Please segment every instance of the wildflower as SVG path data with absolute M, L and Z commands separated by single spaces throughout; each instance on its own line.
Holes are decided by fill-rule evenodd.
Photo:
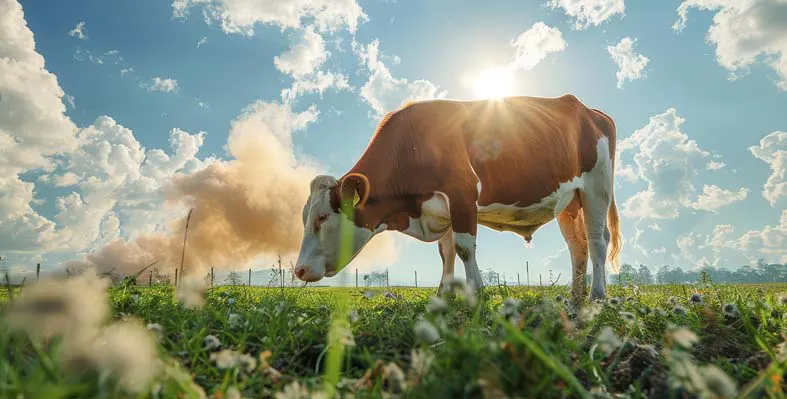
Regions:
M 392 362 L 390 362 L 384 366 L 382 372 L 384 380 L 387 386 L 387 391 L 394 393 L 399 393 L 403 392 L 406 386 L 404 373 L 398 365 Z
M 337 332 L 339 340 L 343 346 L 355 346 L 354 338 L 352 332 L 349 327 L 343 326 L 337 326 Z
M 98 277 L 93 269 L 89 269 L 79 276 L 62 280 L 46 280 L 25 287 L 17 298 L 9 303 L 6 313 L 7 323 L 13 328 L 24 330 L 31 335 L 47 340 L 55 336 L 81 335 L 95 331 L 109 317 L 110 311 L 106 290 L 109 285 L 108 279 Z
M 281 373 L 267 362 L 267 358 L 272 354 L 270 350 L 266 350 L 259 354 L 259 359 L 260 367 L 266 377 L 274 381 L 278 381 L 281 377 Z
M 673 309 L 673 313 L 679 315 L 685 315 L 687 311 L 686 310 L 684 307 L 680 306 L 675 306 Z
M 295 380 L 287 385 L 279 392 L 275 392 L 275 399 L 308 399 L 312 396 L 307 386 L 306 386 L 299 381 Z
M 420 339 L 428 343 L 432 343 L 436 341 L 441 337 L 437 329 L 433 324 L 426 320 L 421 319 L 417 322 L 414 328 L 416 336 Z
M 152 335 L 138 320 L 118 322 L 97 330 L 93 334 L 78 336 L 69 336 L 64 340 L 62 361 L 62 368 L 81 368 L 85 366 L 98 371 L 109 372 L 125 390 L 136 392 L 149 389 L 147 385 L 159 370 L 158 353 L 156 344 Z
M 448 292 L 460 294 L 470 306 L 475 306 L 476 303 L 475 288 L 472 282 L 467 282 L 460 280 L 453 275 L 448 281 Z
M 209 351 L 215 349 L 219 348 L 221 345 L 221 343 L 219 339 L 213 335 L 208 335 L 203 339 L 204 349 Z
M 715 365 L 710 364 L 700 368 L 699 371 L 704 379 L 705 391 L 711 394 L 712 397 L 725 398 L 731 398 L 737 396 L 737 385 L 730 377 Z
M 667 316 L 667 312 L 664 310 L 659 308 L 657 311 L 656 311 L 659 317 L 665 317 Z
M 628 296 L 630 297 L 626 297 L 625 302 L 632 302 L 636 299 L 634 297 Z
M 738 309 L 736 304 L 734 303 L 728 303 L 723 306 L 723 312 L 728 316 L 734 316 L 738 314 Z
M 369 299 L 374 298 L 372 297 L 376 296 L 376 292 L 367 290 L 365 291 L 364 291 L 362 295 L 366 298 Z
M 396 295 L 395 294 L 390 292 L 386 292 L 385 294 L 385 298 L 390 299 L 396 299 Z
M 677 304 L 678 302 L 678 298 L 674 296 L 670 296 L 667 300 L 667 304 L 673 306 Z
M 432 363 L 434 359 L 434 355 L 430 352 L 419 349 L 411 349 L 411 368 L 417 377 L 421 378 L 427 374 Z
M 600 350 L 606 355 L 608 355 L 621 346 L 622 342 L 617 336 L 614 332 L 611 327 L 605 326 L 601 331 L 597 337 L 596 340 Z
M 698 338 L 695 333 L 688 328 L 684 326 L 678 327 L 673 327 L 668 331 L 668 335 L 669 339 L 675 342 L 679 345 L 687 349 L 690 349 L 694 343 L 698 342 Z
M 639 308 L 639 310 L 640 314 L 645 315 L 649 315 L 651 312 L 651 308 L 646 305 L 645 305 Z
M 507 298 L 504 302 L 500 310 L 500 314 L 507 318 L 508 318 L 515 314 L 519 305 L 520 305 L 520 301 L 513 298 Z
M 229 399 L 241 399 L 242 397 L 240 392 L 237 387 L 233 386 L 227 389 L 226 394 L 226 398 Z
M 238 367 L 249 372 L 253 371 L 257 364 L 256 359 L 252 356 L 229 349 L 224 349 L 218 352 L 215 352 L 210 355 L 210 360 L 215 361 L 218 368 L 221 369 L 230 369 Z
M 349 312 L 348 317 L 351 323 L 357 322 L 356 321 L 360 318 L 356 309 L 353 309 L 353 310 Z
M 138 294 L 133 294 L 131 297 L 132 301 L 136 303 L 137 302 L 139 301 L 140 295 Z
M 776 346 L 776 360 L 780 362 L 784 362 L 787 361 L 787 341 L 781 343 Z
M 778 295 L 777 300 L 779 304 L 783 305 L 787 305 L 787 293 L 782 293 Z
M 176 290 L 177 299 L 183 303 L 186 308 L 195 309 L 202 307 L 204 303 L 204 292 L 207 288 L 205 281 L 195 278 L 186 278 L 180 282 Z
M 231 297 L 230 296 L 227 300 L 227 301 L 229 305 L 233 305 L 235 302 L 235 298 Z
M 555 297 L 555 301 L 559 303 L 563 302 L 564 301 L 564 297 L 562 295 L 558 295 Z
M 431 296 L 427 305 L 427 311 L 431 313 L 444 313 L 447 309 L 447 303 L 441 298 L 435 296 Z
M 228 316 L 228 321 L 231 327 L 235 327 L 239 326 L 242 320 L 240 315 L 236 313 L 230 313 Z
M 620 304 L 620 302 L 619 298 L 615 297 L 613 297 L 609 299 L 609 304 L 613 306 L 616 306 Z
M 691 295 L 690 299 L 690 303 L 695 304 L 700 304 L 703 302 L 702 295 L 698 293 L 695 293 Z

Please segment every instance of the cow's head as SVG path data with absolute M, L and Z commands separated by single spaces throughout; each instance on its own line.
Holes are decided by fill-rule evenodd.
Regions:
M 364 175 L 352 173 L 347 175 L 340 181 L 331 176 L 319 175 L 312 180 L 310 186 L 310 195 L 303 209 L 304 234 L 296 266 L 296 275 L 300 280 L 311 282 L 318 281 L 325 276 L 331 277 L 344 267 L 353 259 L 375 234 L 379 233 L 382 229 L 371 226 L 367 228 L 357 226 L 352 221 L 362 216 L 362 211 L 369 194 L 369 181 Z M 340 244 L 345 243 L 344 251 L 340 251 Z M 346 240 L 341 240 L 342 233 L 346 236 Z

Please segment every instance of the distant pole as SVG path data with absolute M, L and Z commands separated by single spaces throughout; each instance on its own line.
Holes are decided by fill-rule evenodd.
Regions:
M 415 288 L 419 287 L 418 286 L 417 270 L 414 271 L 415 277 Z
M 248 286 L 251 287 L 251 280 L 252 274 L 252 270 L 250 267 L 248 277 Z
M 37 263 L 36 272 L 37 281 L 39 280 L 40 276 L 40 265 L 41 267 L 40 263 Z
M 178 284 L 178 269 L 176 268 L 175 270 L 175 274 L 174 274 L 175 276 L 174 278 L 175 286 L 179 285 Z
M 541 273 L 539 273 L 539 286 L 542 286 L 542 280 Z
M 283 271 L 281 261 L 281 257 L 279 254 L 278 259 L 278 263 L 280 275 L 280 282 L 281 288 L 283 291 Z
M 183 266 L 185 255 L 186 242 L 189 223 L 193 209 L 192 207 L 189 211 L 186 222 L 185 226 L 184 235 L 184 239 L 182 249 L 181 261 L 180 266 L 180 274 L 182 277 L 183 273 Z
M 214 267 L 211 267 L 211 283 L 210 287 L 213 288 L 215 276 L 214 273 Z
M 152 286 L 152 278 L 153 272 L 154 271 L 150 270 L 149 275 L 149 286 Z
M 517 273 L 517 285 L 520 286 L 521 284 L 520 279 L 520 275 L 521 274 Z
M 386 285 L 389 289 L 390 288 L 389 277 L 389 272 L 387 268 L 386 271 Z
M 356 267 L 355 274 L 355 285 L 357 289 L 358 286 L 358 270 Z
M 529 280 L 529 261 L 526 261 L 526 273 L 527 283 L 528 287 L 530 285 Z

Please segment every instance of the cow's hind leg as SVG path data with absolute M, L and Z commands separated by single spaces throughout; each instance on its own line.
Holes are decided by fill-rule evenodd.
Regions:
M 590 298 L 591 300 L 602 299 L 606 298 L 606 272 L 605 267 L 608 247 L 610 240 L 610 233 L 607 224 L 607 217 L 611 201 L 608 186 L 602 181 L 591 181 L 589 189 L 583 190 L 581 196 L 590 258 L 593 264 Z M 594 187 L 593 183 L 600 183 Z
M 441 279 L 438 289 L 438 295 L 443 293 L 444 286 L 449 279 L 453 277 L 456 254 L 456 250 L 454 240 L 453 231 L 449 229 L 445 234 L 438 242 L 439 252 L 442 260 L 443 268 Z
M 586 296 L 586 277 L 588 254 L 588 245 L 584 220 L 583 213 L 580 208 L 577 212 L 573 212 L 565 211 L 559 214 L 557 218 L 561 233 L 567 244 L 569 251 L 572 264 L 572 296 L 575 304 L 580 305 Z

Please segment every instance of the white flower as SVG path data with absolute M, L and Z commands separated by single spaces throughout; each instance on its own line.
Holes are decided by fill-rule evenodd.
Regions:
M 429 301 L 427 305 L 427 311 L 431 313 L 441 313 L 447 310 L 447 303 L 441 298 L 434 296 L 430 296 Z
M 596 340 L 598 344 L 600 350 L 606 355 L 608 355 L 621 346 L 622 342 L 617 336 L 614 332 L 611 327 L 605 326 L 598 335 Z
M 176 292 L 177 299 L 181 301 L 187 309 L 196 309 L 201 307 L 204 303 L 204 291 L 208 288 L 206 283 L 203 279 L 187 278 L 180 281 L 177 287 Z
M 520 301 L 509 297 L 504 302 L 500 310 L 500 314 L 507 318 L 515 314 L 520 304 Z
M 229 399 L 241 399 L 242 397 L 240 392 L 237 387 L 233 386 L 227 389 L 226 394 L 226 398 Z
M 737 386 L 736 382 L 720 369 L 714 365 L 710 364 L 700 368 L 700 372 L 704 379 L 706 391 L 712 394 L 712 397 L 723 398 L 731 398 L 737 396 Z
M 429 343 L 432 343 L 436 341 L 441 337 L 437 329 L 433 324 L 426 320 L 421 319 L 417 322 L 414 329 L 416 336 L 420 339 Z
M 633 313 L 629 312 L 619 312 L 619 313 L 629 327 L 630 327 L 635 323 L 636 319 L 635 315 Z
M 210 355 L 210 359 L 216 362 L 218 369 L 229 369 L 239 367 L 250 373 L 256 368 L 257 362 L 255 358 L 247 354 L 242 353 L 229 349 L 224 349 L 219 352 L 215 352 Z
M 228 316 L 228 321 L 230 326 L 232 327 L 236 327 L 240 325 L 242 321 L 242 319 L 240 315 L 235 313 L 230 313 Z
M 698 338 L 695 333 L 685 326 L 678 327 L 672 327 L 668 333 L 671 339 L 679 345 L 687 349 L 690 349 L 694 343 L 698 342 Z
M 235 303 L 235 298 L 231 297 L 227 299 L 228 304 L 232 305 L 233 304 Z
M 209 351 L 215 349 L 219 348 L 221 345 L 221 343 L 219 339 L 213 335 L 208 335 L 203 339 L 204 349 Z

